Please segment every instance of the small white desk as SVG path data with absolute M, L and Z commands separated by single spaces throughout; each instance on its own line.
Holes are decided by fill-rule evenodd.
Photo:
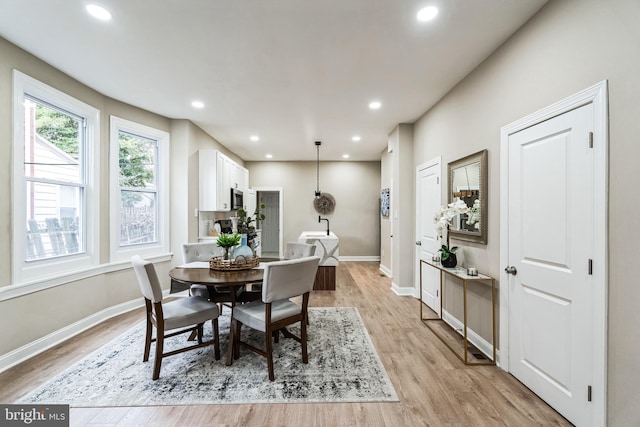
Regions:
M 470 276 L 466 274 L 466 269 L 460 268 L 445 268 L 440 263 L 421 259 L 420 262 L 420 317 L 424 324 L 431 329 L 438 338 L 448 347 L 467 365 L 496 365 L 496 319 L 495 296 L 495 279 L 485 275 Z M 470 361 L 468 357 L 468 353 L 467 349 L 469 345 L 467 333 L 467 293 L 468 283 L 478 283 L 480 282 L 491 283 L 492 328 L 492 338 L 493 356 L 491 360 L 477 361 Z M 444 295 L 443 291 L 444 275 L 449 275 L 462 281 L 463 288 L 463 357 L 438 333 L 438 331 L 429 324 L 435 321 L 443 322 L 442 316 Z M 440 317 L 436 318 L 424 318 L 423 312 L 422 281 L 423 274 L 422 273 L 423 263 L 439 270 L 440 274 Z

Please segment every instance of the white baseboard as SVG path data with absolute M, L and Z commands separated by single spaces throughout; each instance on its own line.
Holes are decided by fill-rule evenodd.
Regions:
M 363 261 L 361 262 L 370 261 L 380 261 L 380 256 L 340 256 L 338 261 L 345 262 L 352 262 Z
M 393 282 L 391 288 L 394 293 L 399 296 L 415 296 L 415 289 L 412 287 L 406 287 L 400 286 Z
M 492 344 L 473 331 L 471 328 L 467 327 L 467 335 L 468 341 L 478 348 L 482 353 L 490 359 L 493 359 L 493 348 Z M 461 335 L 463 335 L 463 322 L 455 317 L 447 311 L 443 309 L 443 315 L 442 319 L 457 332 Z M 499 362 L 499 351 L 496 349 L 496 362 Z
M 387 267 L 381 264 L 380 264 L 379 268 L 381 272 L 387 276 L 387 277 L 392 278 L 391 270 Z
M 144 306 L 144 299 L 142 297 L 114 306 L 110 307 L 98 312 L 56 331 L 3 355 L 0 355 L 0 373 L 65 341 L 82 332 L 111 318 L 135 309 Z M 168 296 L 168 290 L 163 292 L 165 298 Z M 172 293 L 172 297 L 178 295 Z

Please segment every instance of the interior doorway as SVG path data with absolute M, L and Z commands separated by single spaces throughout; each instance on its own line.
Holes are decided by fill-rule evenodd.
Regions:
M 436 254 L 440 247 L 440 243 L 433 222 L 433 215 L 441 204 L 441 156 L 440 156 L 416 167 L 416 246 L 415 285 L 420 296 L 419 286 L 422 282 L 422 302 L 440 315 L 439 274 L 437 269 L 430 268 L 420 269 L 420 259 L 430 260 Z M 420 275 L 422 269 L 422 280 Z
M 265 208 L 261 211 L 265 214 L 265 219 L 259 222 L 258 228 L 261 233 L 261 256 L 266 257 L 280 257 L 282 254 L 282 240 L 283 232 L 282 219 L 283 215 L 282 198 L 282 188 L 263 187 L 259 187 L 255 189 L 258 204 L 264 204 Z
M 567 99 L 502 128 L 501 156 L 501 262 L 505 269 L 500 281 L 501 333 L 501 365 L 575 425 L 606 425 L 606 317 L 607 263 L 606 250 L 607 232 L 606 219 L 607 145 L 606 82 L 602 82 Z

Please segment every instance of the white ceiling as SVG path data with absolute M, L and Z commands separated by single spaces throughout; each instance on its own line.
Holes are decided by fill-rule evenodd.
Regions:
M 320 160 L 339 160 L 344 153 L 350 153 L 350 160 L 378 160 L 389 135 L 397 123 L 413 123 L 547 2 L 543 0 L 130 0 L 0 0 L 0 35 L 85 84 L 110 97 L 171 118 L 188 119 L 245 160 L 265 160 L 265 154 L 273 153 L 273 160 L 316 160 L 315 140 L 321 140 Z M 110 22 L 98 21 L 87 14 L 84 6 L 89 3 L 101 4 L 114 15 Z M 433 22 L 421 23 L 415 19 L 418 9 L 435 4 L 440 12 Z M 382 101 L 382 108 L 374 112 L 367 107 L 370 100 Z M 190 103 L 197 98 L 206 104 L 202 110 L 195 110 Z M 261 136 L 257 143 L 248 139 L 253 134 Z M 352 142 L 353 135 L 361 135 L 361 142 Z

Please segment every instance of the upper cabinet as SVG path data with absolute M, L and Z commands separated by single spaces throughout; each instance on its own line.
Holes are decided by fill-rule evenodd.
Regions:
M 232 178 L 230 182 L 231 188 L 237 189 L 243 191 L 244 194 L 248 189 L 248 170 L 242 166 L 236 163 L 229 159 L 231 164 L 230 165 L 230 171 L 229 176 Z
M 246 192 L 248 189 L 248 170 L 217 150 L 209 149 L 201 149 L 199 153 L 199 209 L 203 211 L 231 211 L 231 188 Z

